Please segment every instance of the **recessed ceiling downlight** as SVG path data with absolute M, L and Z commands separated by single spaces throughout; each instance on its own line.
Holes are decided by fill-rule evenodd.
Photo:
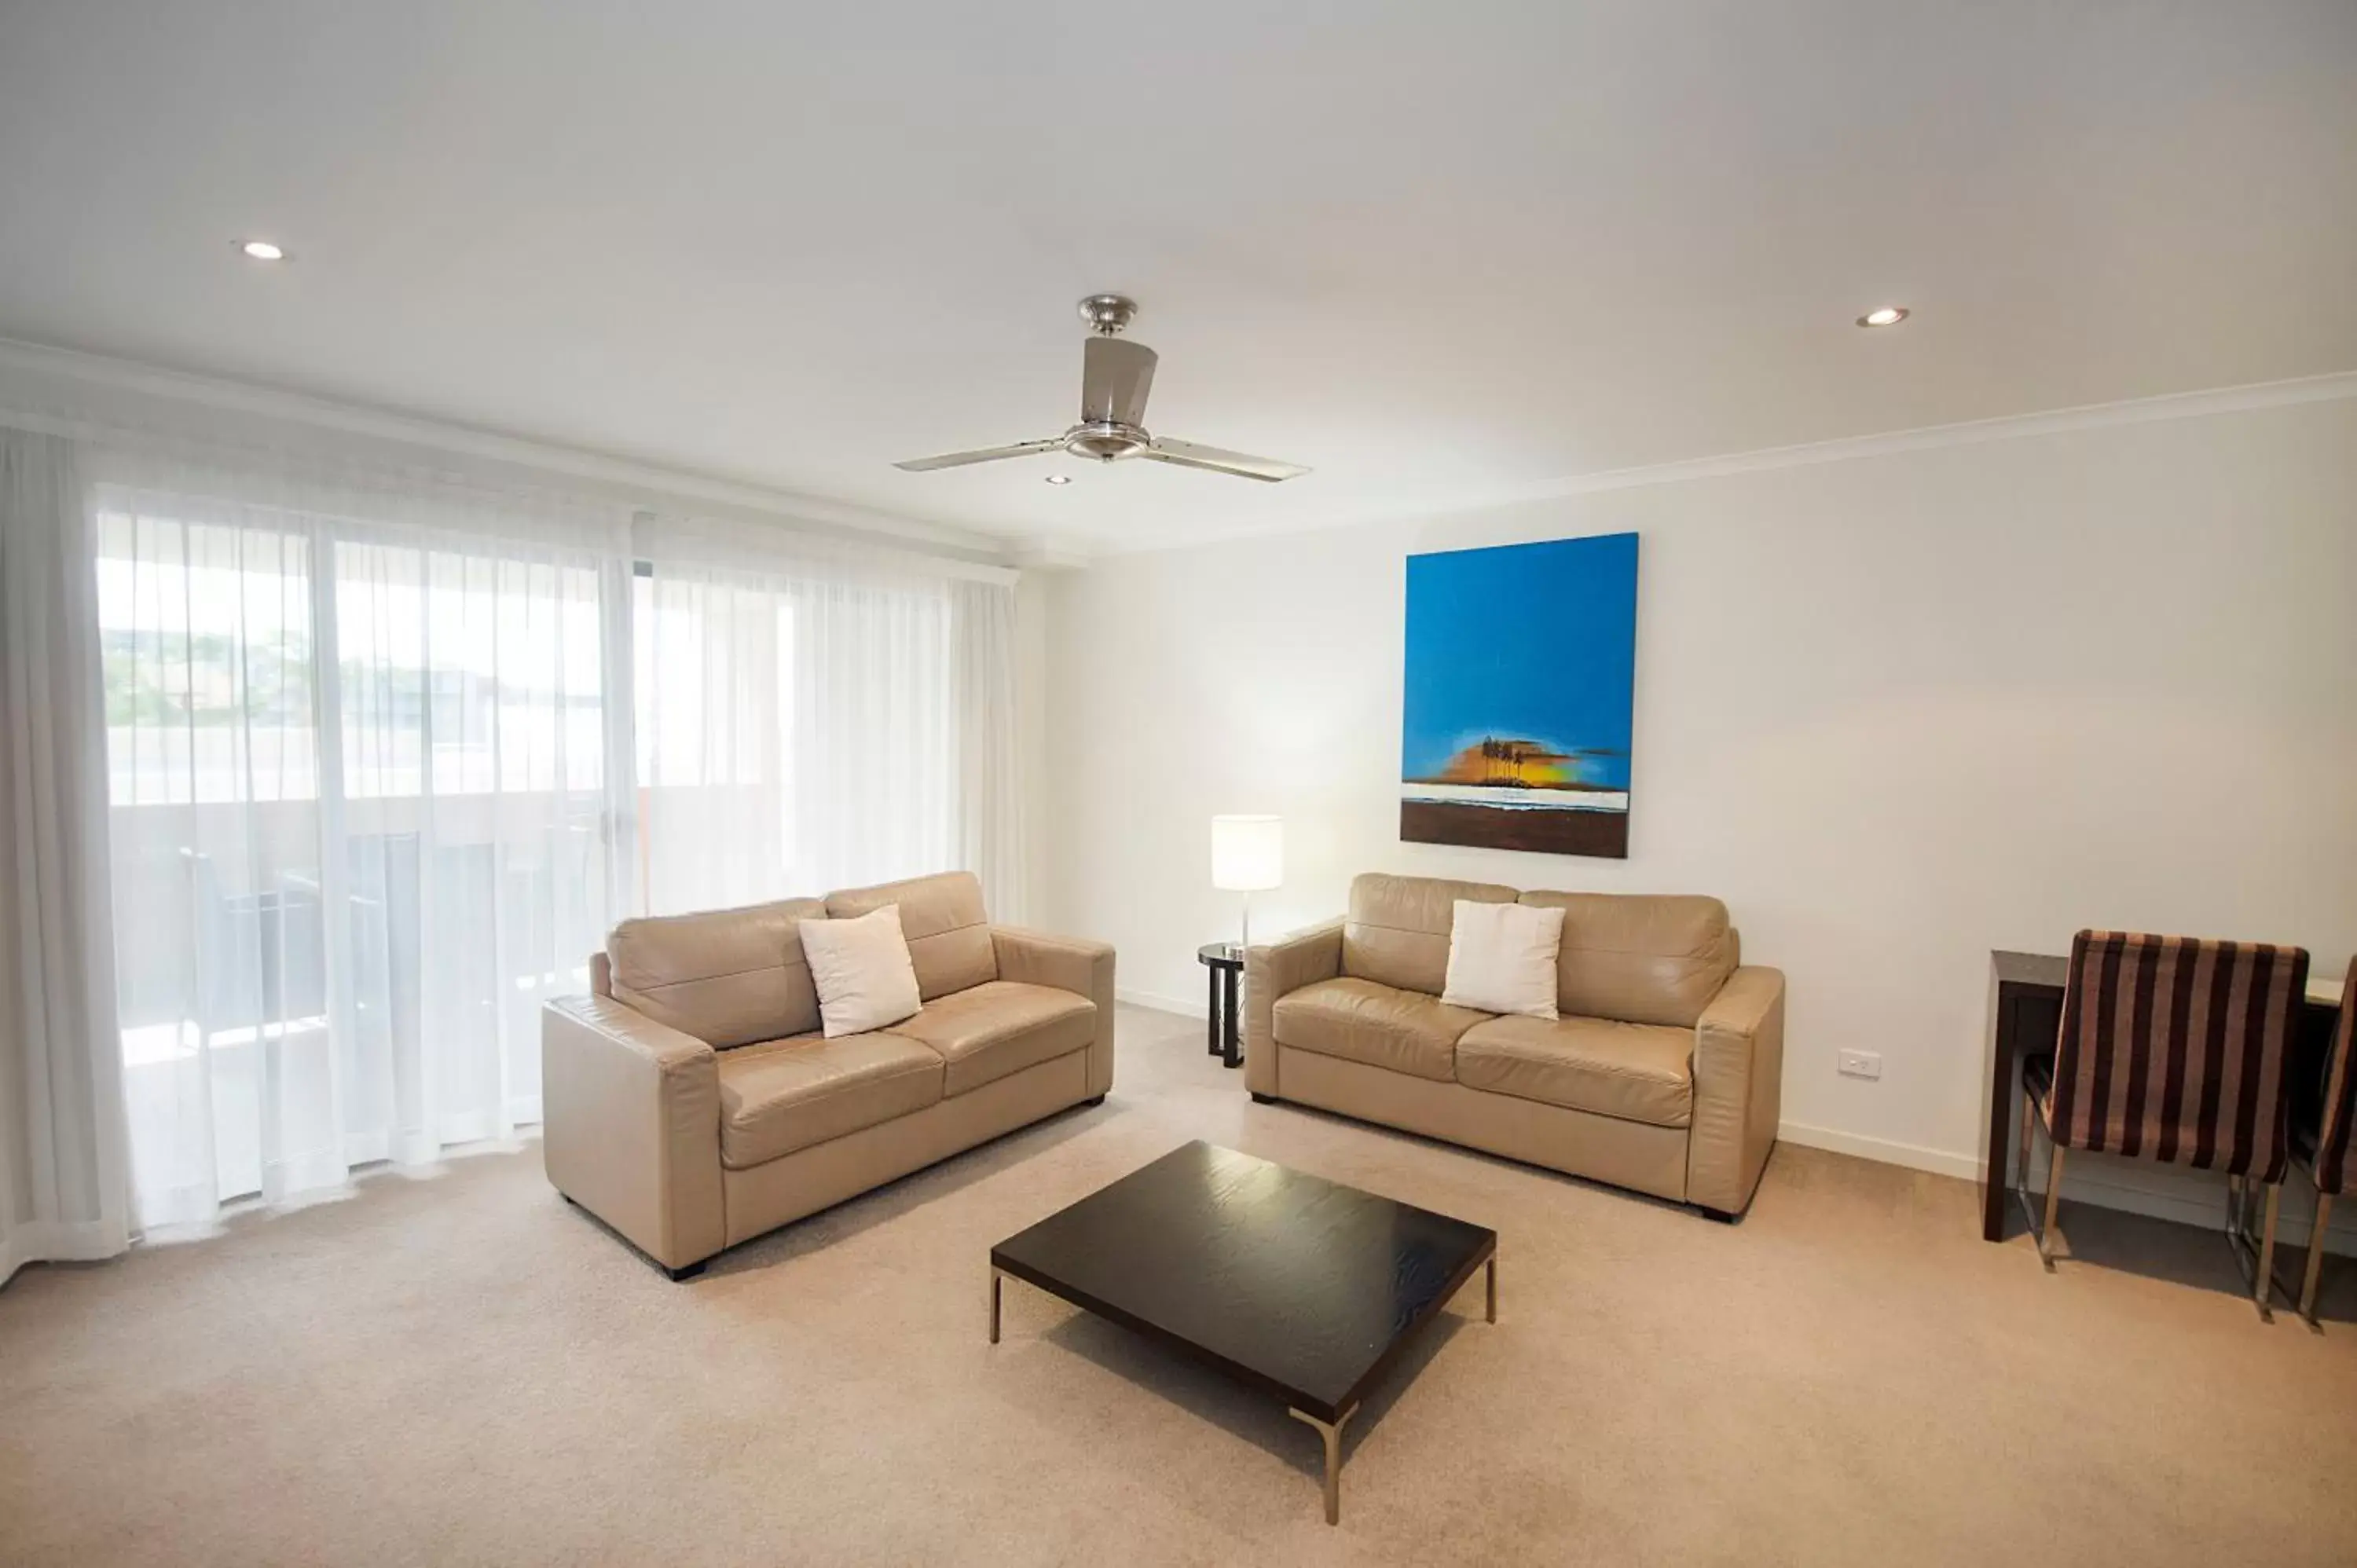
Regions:
M 1910 313 L 1907 307 L 1891 306 L 1877 308 L 1857 318 L 1857 325 L 1862 328 L 1880 328 L 1893 326 L 1906 319 Z
M 1044 482 L 1050 485 L 1062 486 L 1070 484 L 1071 481 L 1069 476 L 1061 475 L 1051 475 L 1045 477 Z
M 282 262 L 288 259 L 287 252 L 281 245 L 266 240 L 250 239 L 239 242 L 238 248 L 241 253 L 251 260 L 268 263 Z

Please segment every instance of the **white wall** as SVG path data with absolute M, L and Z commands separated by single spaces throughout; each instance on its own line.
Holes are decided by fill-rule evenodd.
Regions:
M 1372 868 L 1564 888 L 1710 892 L 1729 904 L 1749 961 L 1785 969 L 1790 987 L 1784 1118 L 1817 1141 L 1969 1176 L 1979 1134 L 1989 950 L 2062 950 L 2083 924 L 2301 942 L 2336 976 L 2357 943 L 2357 399 L 2341 399 L 2054 432 L 1593 493 L 1459 517 L 1361 527 L 1114 558 L 1058 581 L 1051 593 L 1048 773 L 1033 842 L 1047 859 L 1039 913 L 1048 923 L 1114 940 L 1125 992 L 1200 1007 L 1196 944 L 1234 930 L 1236 898 L 1208 888 L 1208 818 L 1218 811 L 1275 811 L 1286 821 L 1288 883 L 1260 901 L 1268 931 L 1334 915 L 1353 873 Z M 1404 561 L 1407 553 L 1627 530 L 1641 534 L 1631 854 L 1626 863 L 1402 843 L 1396 834 Z M 1855 1046 L 1882 1053 L 1879 1083 L 1836 1077 L 1835 1051 Z

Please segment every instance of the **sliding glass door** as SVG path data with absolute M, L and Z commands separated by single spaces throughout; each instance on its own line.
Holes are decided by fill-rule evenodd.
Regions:
M 274 1198 L 339 1182 L 354 1164 L 416 1160 L 539 1120 L 537 1008 L 548 994 L 587 986 L 587 959 L 628 897 L 616 879 L 617 814 L 608 793 L 608 597 L 627 579 L 596 553 L 109 488 L 99 492 L 100 560 L 124 1046 L 138 1206 L 144 1224 L 203 1218 L 223 1200 L 256 1192 Z
M 287 519 L 235 519 L 193 508 L 163 513 L 125 500 L 100 510 L 98 579 L 110 758 L 111 839 L 120 1012 L 138 1208 L 144 1222 L 196 1217 L 221 1197 L 264 1189 L 265 1146 L 282 1159 L 340 1157 L 341 1142 L 324 1122 L 292 1131 L 279 1124 L 290 1109 L 332 1097 L 320 908 L 322 854 L 312 531 Z
M 587 989 L 587 955 L 600 945 L 620 901 L 608 875 L 612 818 L 604 787 L 607 739 L 600 568 L 594 562 L 500 553 L 482 544 L 343 542 L 333 546 L 338 762 L 333 793 L 353 963 L 349 989 L 358 1122 L 393 1129 L 394 1144 L 365 1157 L 431 1158 L 442 1145 L 503 1134 L 539 1119 L 538 1009 L 549 995 Z

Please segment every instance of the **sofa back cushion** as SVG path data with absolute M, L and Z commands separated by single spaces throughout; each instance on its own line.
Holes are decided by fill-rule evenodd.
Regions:
M 1455 902 L 1514 903 L 1518 892 L 1507 886 L 1421 877 L 1365 873 L 1353 880 L 1343 935 L 1343 974 L 1438 996 L 1445 990 Z
M 718 911 L 624 920 L 609 936 L 608 949 L 613 996 L 652 1019 L 721 1049 L 819 1029 L 821 1012 L 797 929 L 802 919 L 824 918 L 825 905 L 807 897 Z
M 830 894 L 824 903 L 827 915 L 838 918 L 861 917 L 887 905 L 899 905 L 901 929 L 910 952 L 922 998 L 927 1001 L 999 978 L 980 881 L 970 872 L 953 872 Z
M 1534 891 L 1521 895 L 1523 904 L 1566 910 L 1558 965 L 1560 1012 L 1565 1015 L 1691 1028 L 1737 965 L 1736 942 L 1726 908 L 1717 898 L 1695 896 L 1616 895 Z

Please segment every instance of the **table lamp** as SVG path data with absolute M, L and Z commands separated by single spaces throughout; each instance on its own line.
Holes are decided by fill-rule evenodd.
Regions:
M 1250 893 L 1275 889 L 1282 885 L 1283 855 L 1281 818 L 1272 815 L 1236 814 L 1213 816 L 1211 865 L 1213 885 L 1217 889 L 1244 893 L 1242 947 L 1249 948 Z

